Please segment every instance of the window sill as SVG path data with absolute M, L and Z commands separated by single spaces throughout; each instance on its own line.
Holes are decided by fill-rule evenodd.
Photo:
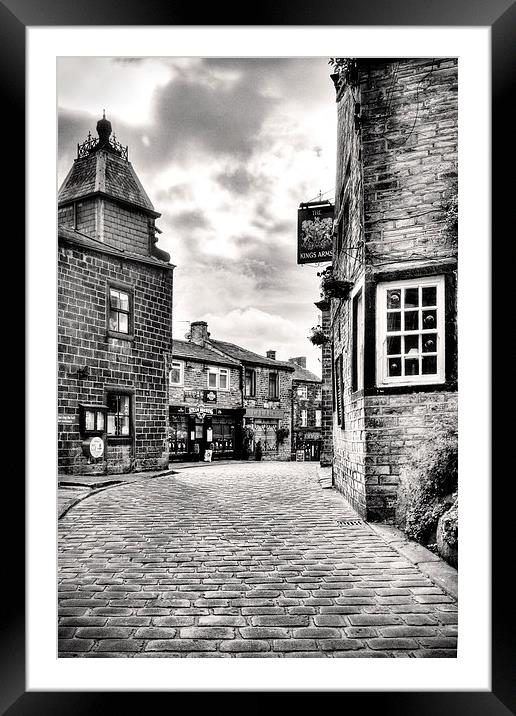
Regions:
M 116 332 L 114 331 L 108 330 L 107 333 L 107 337 L 119 340 L 123 340 L 128 342 L 132 342 L 135 338 L 134 334 L 129 334 Z
M 108 435 L 107 440 L 108 444 L 113 445 L 131 445 L 133 440 L 132 436 L 120 436 Z

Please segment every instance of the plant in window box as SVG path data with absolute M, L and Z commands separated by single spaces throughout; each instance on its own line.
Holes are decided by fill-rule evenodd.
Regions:
M 327 299 L 336 298 L 347 298 L 351 289 L 353 284 L 351 281 L 338 279 L 333 272 L 333 268 L 331 266 L 320 272 L 318 272 L 318 276 L 320 276 L 321 280 L 320 288 L 322 297 Z
M 324 345 L 325 343 L 329 342 L 330 338 L 324 332 L 321 326 L 311 327 L 311 333 L 308 337 L 309 340 L 313 345 L 318 346 Z

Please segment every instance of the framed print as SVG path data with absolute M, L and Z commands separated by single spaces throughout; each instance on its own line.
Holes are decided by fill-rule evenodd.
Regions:
M 493 139 L 492 165 L 499 168 L 514 35 L 514 8 L 508 1 L 485 7 L 394 3 L 387 14 L 381 3 L 290 10 L 265 5 L 252 21 L 209 9 L 201 26 L 190 11 L 158 3 L 120 8 L 114 3 L 79 7 L 8 0 L 0 5 L 2 69 L 11 168 L 22 175 L 8 200 L 15 238 L 26 215 L 27 305 L 27 481 L 7 479 L 8 500 L 26 505 L 25 533 L 20 520 L 7 555 L 11 598 L 2 641 L 2 713 L 107 711 L 115 698 L 157 691 L 339 691 L 395 712 L 508 713 L 513 706 L 506 630 L 508 602 L 500 590 L 509 510 L 490 478 L 490 211 L 496 226 L 507 204 L 507 187 L 494 171 L 495 190 L 489 205 L 490 131 Z M 458 572 L 458 646 L 456 636 L 457 592 L 453 567 L 437 572 L 433 532 L 425 547 L 402 544 L 394 527 L 399 474 L 383 457 L 393 414 L 403 442 L 417 433 L 414 421 L 429 405 L 441 424 L 458 414 L 461 563 Z M 414 144 L 424 108 L 441 112 L 429 149 L 420 150 L 437 166 L 422 194 L 429 206 L 401 207 L 389 198 L 390 183 L 418 185 L 425 174 L 416 147 L 407 167 L 387 168 L 389 148 Z M 327 208 L 331 269 L 297 258 L 297 209 L 322 205 Z M 364 445 L 364 493 L 345 481 L 352 461 L 339 460 L 353 429 L 352 401 L 361 401 L 370 438 Z M 410 232 L 431 225 L 437 201 L 458 224 L 459 270 L 445 240 L 404 247 Z M 321 345 L 289 342 L 291 326 L 304 324 L 303 301 L 319 310 Z M 428 264 L 399 267 L 399 251 L 419 251 L 423 244 Z M 310 513 L 303 512 L 294 475 L 300 475 L 313 504 Z M 274 517 L 266 517 L 281 484 L 293 494 L 289 512 L 279 494 Z M 372 128 L 377 96 L 392 113 Z M 235 505 L 243 516 L 253 503 L 253 522 L 232 522 Z M 330 407 L 337 364 L 339 420 Z M 381 202 L 381 240 L 392 242 L 387 256 L 374 226 Z M 57 638 L 57 570 L 60 574 L 60 643 Z M 56 518 L 56 481 L 67 493 Z M 352 191 L 366 186 L 362 215 Z M 398 127 L 392 111 L 398 101 L 406 115 Z M 250 492 L 243 473 L 262 476 Z M 374 201 L 367 205 L 368 186 L 374 167 Z M 327 428 L 337 449 L 324 447 Z M 334 538 L 339 558 L 325 551 Z M 26 148 L 17 136 L 26 122 Z M 411 418 L 396 411 L 411 403 Z

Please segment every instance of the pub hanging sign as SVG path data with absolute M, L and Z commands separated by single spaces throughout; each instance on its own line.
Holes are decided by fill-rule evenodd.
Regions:
M 332 260 L 333 225 L 334 205 L 326 200 L 305 203 L 301 203 L 298 210 L 298 245 L 297 260 L 298 264 L 327 262 Z

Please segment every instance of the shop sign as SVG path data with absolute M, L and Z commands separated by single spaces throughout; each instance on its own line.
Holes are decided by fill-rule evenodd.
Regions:
M 185 389 L 184 394 L 185 399 L 187 398 L 200 400 L 201 394 L 199 390 L 186 390 Z
M 298 264 L 327 262 L 332 260 L 333 228 L 334 205 L 327 201 L 316 201 L 300 204 L 298 211 L 298 243 L 297 260 Z
M 206 403 L 216 403 L 217 401 L 217 392 L 212 390 L 204 390 L 203 393 L 203 401 Z
M 65 424 L 69 425 L 74 423 L 75 421 L 75 416 L 70 414 L 60 414 L 58 417 L 58 422 L 61 424 Z
M 320 433 L 311 432 L 307 432 L 301 437 L 306 440 L 317 440 L 321 439 L 321 437 Z
M 256 408 L 247 408 L 245 414 L 248 417 L 280 418 L 284 418 L 284 411 L 280 409 Z
M 99 437 L 93 437 L 90 442 L 89 447 L 90 453 L 93 458 L 98 458 L 102 457 L 104 450 L 104 444 L 103 440 Z
M 209 408 L 203 405 L 198 406 L 190 406 L 185 409 L 190 414 L 199 414 L 202 418 L 206 415 L 213 415 L 214 411 L 214 408 Z

